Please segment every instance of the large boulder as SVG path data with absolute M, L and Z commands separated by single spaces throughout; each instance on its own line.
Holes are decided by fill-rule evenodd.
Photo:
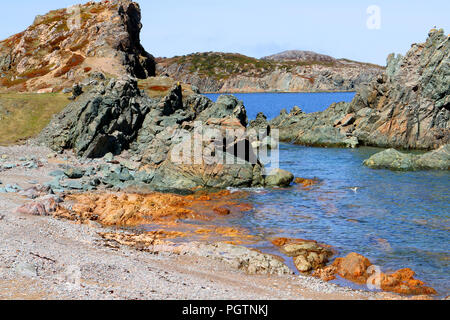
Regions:
M 265 186 L 270 187 L 277 187 L 275 186 L 283 187 L 287 187 L 291 185 L 295 178 L 293 174 L 285 170 L 279 169 L 273 169 L 265 178 Z

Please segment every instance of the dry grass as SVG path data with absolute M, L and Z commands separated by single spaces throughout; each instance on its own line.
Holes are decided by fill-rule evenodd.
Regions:
M 15 144 L 35 136 L 47 126 L 53 115 L 61 112 L 69 102 L 66 95 L 58 93 L 39 94 L 33 93 L 26 94 L 14 93 L 5 93 L 0 95 L 0 145 L 8 145 Z

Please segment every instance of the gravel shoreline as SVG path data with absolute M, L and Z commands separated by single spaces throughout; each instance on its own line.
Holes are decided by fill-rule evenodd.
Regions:
M 137 250 L 123 245 L 112 246 L 99 236 L 100 232 L 115 232 L 115 228 L 104 228 L 94 223 L 90 225 L 81 225 L 48 217 L 39 217 L 20 214 L 15 212 L 17 208 L 30 200 L 13 193 L 0 193 L 0 235 L 2 242 L 0 249 L 0 299 L 68 300 L 128 300 L 132 299 L 157 300 L 172 299 L 185 300 L 288 300 L 393 299 L 403 298 L 394 294 L 359 291 L 324 282 L 312 277 L 293 275 L 250 275 L 223 261 L 220 257 L 164 252 L 155 253 Z M 0 173 L 0 181 L 4 184 L 13 183 L 25 188 L 32 186 L 29 182 L 45 183 L 49 181 L 48 173 L 58 168 L 56 163 L 49 163 L 40 168 L 26 170 L 18 167 Z M 51 150 L 29 146 L 15 146 L 11 147 L 0 147 L 0 156 L 7 155 L 9 161 L 13 162 L 24 156 L 33 156 L 39 159 L 46 159 Z

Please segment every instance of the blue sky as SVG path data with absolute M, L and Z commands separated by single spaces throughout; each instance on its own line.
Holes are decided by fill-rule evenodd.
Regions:
M 155 56 L 171 56 L 206 51 L 237 52 L 251 56 L 260 57 L 290 49 L 309 50 L 331 55 L 338 58 L 346 58 L 385 65 L 387 54 L 394 52 L 404 54 L 412 43 L 425 41 L 429 30 L 435 25 L 450 33 L 450 1 L 446 0 L 387 0 L 383 1 L 349 0 L 334 1 L 330 0 L 315 1 L 289 0 L 188 0 L 165 0 L 161 1 L 139 0 L 143 13 L 144 28 L 141 37 L 144 47 Z M 0 14 L 0 38 L 4 39 L 13 34 L 24 30 L 33 20 L 35 15 L 45 13 L 51 10 L 84 2 L 79 0 L 22 0 L 3 2 Z M 368 29 L 367 24 L 368 17 L 367 8 L 372 5 L 376 5 L 381 9 L 380 29 Z

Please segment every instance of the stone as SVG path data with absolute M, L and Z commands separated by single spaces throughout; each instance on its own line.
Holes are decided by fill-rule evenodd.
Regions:
M 85 172 L 85 170 L 76 168 L 70 168 L 63 172 L 69 179 L 80 179 L 84 176 Z
M 376 154 L 364 161 L 364 165 L 373 169 L 386 169 L 398 171 L 432 170 L 450 170 L 450 144 L 441 147 L 437 150 L 420 155 L 403 153 L 392 148 Z
M 103 158 L 106 162 L 112 162 L 114 159 L 114 155 L 110 152 L 106 154 Z
M 280 169 L 273 169 L 270 173 L 270 174 L 266 176 L 264 182 L 266 187 L 288 187 L 292 183 L 294 179 L 294 175 L 291 173 L 287 171 Z
M 51 215 L 56 212 L 59 207 L 59 204 L 63 201 L 59 197 L 51 195 L 45 196 L 35 200 L 16 209 L 16 212 L 22 214 L 36 216 L 47 216 Z
M 55 170 L 57 171 L 53 171 L 49 173 L 49 176 L 54 177 L 61 177 L 65 176 L 65 172 L 61 170 Z
M 13 184 L 14 185 L 8 184 L 7 184 L 4 189 L 5 189 L 6 193 L 17 193 L 22 190 L 23 190 L 20 186 Z
M 368 268 L 373 265 L 367 258 L 359 254 L 355 253 L 350 253 L 344 258 L 337 258 L 333 264 L 336 269 L 338 274 L 342 277 L 348 280 L 361 284 L 365 284 L 370 276 L 367 272 Z
M 273 244 L 277 246 L 282 253 L 289 257 L 293 257 L 295 266 L 300 272 L 305 273 L 322 268 L 334 254 L 332 250 L 327 246 L 320 244 L 315 241 L 310 240 L 296 239 L 279 238 L 272 241 Z
M 316 277 L 325 274 L 325 277 L 332 279 L 332 273 L 334 272 L 344 278 L 353 282 L 360 284 L 369 284 L 380 287 L 384 291 L 393 292 L 406 295 L 434 295 L 438 293 L 433 288 L 425 286 L 425 283 L 414 278 L 415 272 L 408 268 L 399 270 L 391 274 L 377 273 L 375 269 L 372 270 L 372 263 L 365 257 L 356 253 L 351 253 L 344 258 L 337 258 L 332 266 L 327 267 L 317 273 Z

